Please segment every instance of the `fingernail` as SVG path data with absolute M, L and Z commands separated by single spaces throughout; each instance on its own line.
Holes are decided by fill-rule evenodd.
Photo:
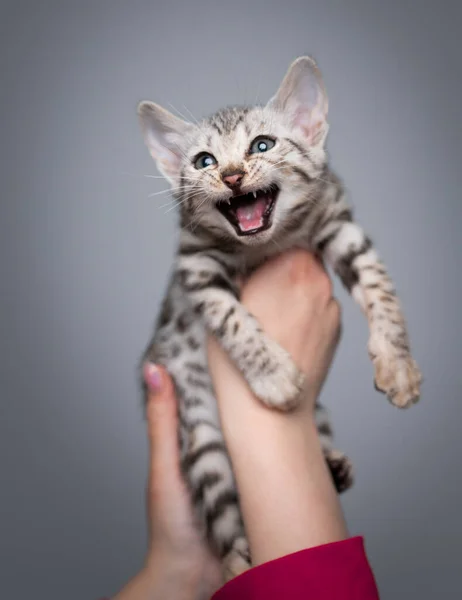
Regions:
M 150 391 L 157 393 L 159 392 L 161 388 L 162 380 L 160 371 L 156 365 L 151 362 L 147 362 L 149 363 L 145 363 L 143 371 L 145 381 Z

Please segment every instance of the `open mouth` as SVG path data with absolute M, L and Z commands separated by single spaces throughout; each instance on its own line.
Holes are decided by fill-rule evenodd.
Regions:
M 257 190 L 244 195 L 236 196 L 217 202 L 216 207 L 221 212 L 234 228 L 239 236 L 256 234 L 267 229 L 271 226 L 271 218 L 279 190 L 278 186 L 273 186 L 264 190 Z

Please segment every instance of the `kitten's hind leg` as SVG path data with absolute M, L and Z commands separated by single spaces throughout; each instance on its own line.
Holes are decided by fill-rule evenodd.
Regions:
M 250 552 L 248 542 L 245 536 L 242 536 L 237 538 L 233 541 L 233 545 L 223 558 L 223 573 L 224 581 L 226 582 L 241 574 L 250 568 L 251 568 L 251 563 Z
M 332 477 L 336 489 L 338 493 L 342 493 L 352 487 L 354 481 L 353 472 L 353 465 L 349 458 L 342 452 L 333 448 L 333 434 L 328 414 L 325 408 L 320 404 L 316 402 L 315 409 L 315 419 L 319 437 L 326 462 Z
M 200 398 L 204 396 L 203 391 L 199 396 L 191 397 L 185 396 L 183 401 L 187 404 L 191 402 L 195 405 L 196 416 L 191 419 L 186 416 L 182 419 L 184 434 L 188 441 L 182 464 L 182 468 L 191 490 L 193 503 L 203 527 L 205 535 L 211 546 L 222 562 L 224 580 L 228 581 L 251 567 L 249 549 L 240 512 L 239 501 L 230 461 L 223 440 L 221 430 L 210 421 L 197 417 Z
M 342 452 L 338 450 L 333 449 L 325 453 L 325 458 L 331 474 L 336 490 L 340 494 L 351 488 L 354 482 L 353 467 L 351 460 Z
M 224 581 L 229 580 L 250 568 L 250 555 L 239 505 L 239 500 L 231 465 L 216 412 L 216 403 L 207 371 L 199 371 L 196 364 L 194 372 L 190 372 L 191 363 L 185 362 L 176 373 L 176 386 L 179 399 L 179 417 L 181 432 L 181 438 L 186 441 L 183 445 L 182 470 L 191 492 L 193 505 L 198 517 L 198 521 L 211 547 L 222 562 Z
M 157 332 L 156 343 L 152 343 L 145 354 L 146 359 L 165 365 L 174 383 L 178 405 L 179 441 L 182 473 L 190 493 L 193 508 L 199 530 L 222 564 L 224 580 L 228 580 L 251 567 L 247 542 L 240 512 L 238 497 L 230 460 L 225 445 L 219 420 L 217 407 L 208 370 L 205 349 L 205 333 L 199 321 L 191 319 L 185 310 L 181 315 L 183 338 L 178 329 Z

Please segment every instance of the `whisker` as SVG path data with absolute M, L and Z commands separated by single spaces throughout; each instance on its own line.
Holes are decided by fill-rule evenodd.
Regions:
M 194 195 L 190 196 L 186 196 L 188 197 L 182 199 L 182 200 L 173 199 L 171 202 L 167 203 L 161 207 L 158 208 L 162 208 L 168 206 L 169 206 L 172 204 L 176 206 L 180 206 L 187 202 L 190 199 L 194 197 Z
M 318 181 L 324 182 L 328 184 L 332 183 L 332 182 L 327 180 L 320 177 L 315 177 L 317 178 L 313 178 L 313 180 Z
M 177 204 L 178 203 L 175 203 L 165 211 L 164 214 L 166 214 L 170 212 L 176 208 L 181 205 L 181 203 Z
M 172 204 L 175 205 L 180 206 L 186 202 L 190 197 L 191 196 L 186 196 L 188 197 L 181 199 L 183 200 L 179 200 L 175 198 L 174 198 L 168 202 L 163 205 L 159 206 L 160 209 L 171 206 Z
M 275 163 L 271 163 L 271 166 L 274 167 L 281 164 L 285 163 L 287 166 L 287 161 L 284 159 L 281 160 Z
M 155 197 L 155 196 L 167 193 L 169 193 L 182 190 L 186 189 L 184 188 L 178 188 L 178 190 L 173 190 L 169 188 L 170 189 L 163 190 L 156 192 L 148 194 L 148 198 Z
M 201 121 L 198 120 L 188 108 L 184 105 L 183 104 L 183 108 L 187 111 L 194 121 L 199 130 L 205 135 L 206 135 L 206 132 L 203 127 Z
M 192 228 L 199 225 L 202 216 L 200 213 L 188 223 L 188 225 L 193 233 L 196 230 Z M 212 197 L 209 194 L 205 193 L 204 198 L 195 209 L 195 211 L 200 211 L 201 207 Z
M 187 107 L 183 104 L 183 108 L 187 111 L 194 121 L 196 125 L 200 128 L 200 123 L 199 121 Z
M 172 191 L 171 189 L 166 189 L 168 190 L 157 191 L 159 192 L 151 193 L 148 195 L 148 199 L 149 198 L 166 193 L 168 193 Z
M 121 171 L 120 174 L 133 176 L 134 177 L 142 177 L 160 179 L 164 179 L 165 181 L 165 177 L 163 176 L 158 175 L 158 176 L 143 174 L 132 173 L 127 171 Z
M 159 209 L 163 209 L 169 207 L 173 205 L 177 205 L 178 204 L 176 200 L 173 200 L 169 202 L 157 207 Z
M 204 130 L 201 126 L 199 122 L 185 105 L 183 105 L 183 108 L 189 113 L 199 130 L 205 135 L 205 131 Z M 180 111 L 170 103 L 169 104 L 186 122 L 190 122 L 189 118 L 188 118 Z M 183 158 L 184 158 L 189 161 L 189 157 L 187 156 L 183 153 Z
M 175 193 L 183 191 L 191 191 L 195 189 L 198 189 L 194 186 L 189 187 L 185 186 L 181 186 L 183 187 L 174 188 L 170 188 L 156 192 L 148 194 L 148 198 L 167 193 L 172 192 L 170 193 Z
M 287 168 L 289 166 L 287 165 L 283 165 L 283 166 L 276 168 L 271 169 L 271 172 L 275 172 L 280 171 Z
M 284 249 L 278 244 L 274 238 L 271 238 L 271 241 L 281 253 Z M 285 231 L 285 228 L 280 224 L 280 225 Z
M 185 115 L 180 112 L 172 103 L 168 102 L 169 106 L 175 111 L 186 121 L 188 121 L 188 120 L 185 116 Z

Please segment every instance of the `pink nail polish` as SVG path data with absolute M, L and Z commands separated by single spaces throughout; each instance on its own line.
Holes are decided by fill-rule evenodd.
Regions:
M 161 374 L 158 368 L 154 363 L 149 362 L 145 363 L 143 371 L 145 381 L 150 390 L 154 392 L 159 392 L 161 385 Z

